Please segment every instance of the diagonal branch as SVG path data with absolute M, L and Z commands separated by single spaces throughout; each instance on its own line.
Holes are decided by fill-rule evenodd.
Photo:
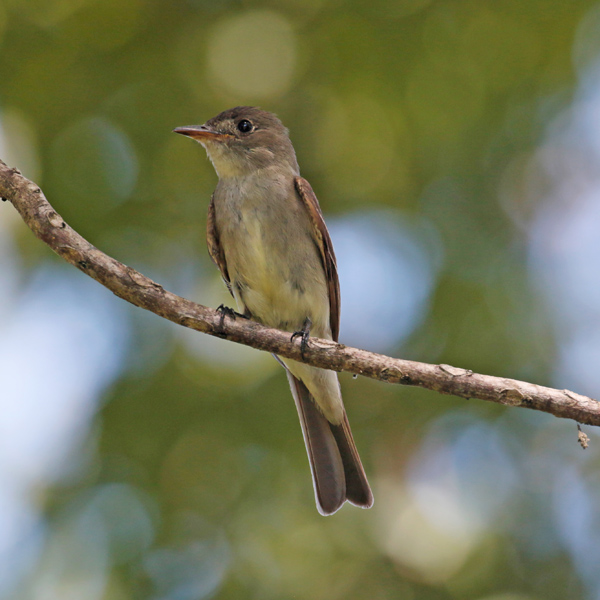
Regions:
M 255 322 L 243 319 L 223 318 L 219 312 L 175 295 L 137 271 L 104 254 L 75 232 L 50 205 L 37 185 L 23 177 L 20 172 L 0 161 L 0 197 L 11 202 L 31 230 L 57 254 L 125 300 L 180 325 L 208 334 L 323 368 L 338 371 L 345 371 L 388 382 L 416 386 L 468 399 L 475 398 L 511 406 L 519 406 L 550 413 L 558 417 L 573 419 L 580 423 L 600 426 L 600 403 L 594 399 L 566 390 L 558 390 L 512 379 L 484 375 L 447 365 L 434 365 L 393 358 L 312 337 L 303 354 L 299 342 L 291 341 L 289 333 L 265 327 Z

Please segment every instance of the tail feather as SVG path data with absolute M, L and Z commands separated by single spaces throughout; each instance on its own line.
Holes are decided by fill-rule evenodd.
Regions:
M 353 505 L 364 508 L 370 508 L 373 504 L 374 499 L 354 441 L 346 413 L 344 412 L 343 422 L 339 425 L 328 424 L 336 440 L 341 457 L 343 462 L 346 482 L 346 499 Z
M 346 415 L 340 425 L 334 425 L 329 422 L 317 407 L 305 385 L 287 370 L 287 375 L 299 415 L 312 474 L 317 506 L 322 515 L 330 515 L 336 512 L 346 500 L 360 507 L 369 508 L 373 503 L 373 497 L 355 445 Z

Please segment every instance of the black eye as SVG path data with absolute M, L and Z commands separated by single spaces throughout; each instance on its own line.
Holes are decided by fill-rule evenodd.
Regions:
M 247 133 L 251 131 L 252 131 L 253 127 L 252 123 L 249 121 L 244 119 L 239 122 L 237 126 L 238 130 L 243 133 Z

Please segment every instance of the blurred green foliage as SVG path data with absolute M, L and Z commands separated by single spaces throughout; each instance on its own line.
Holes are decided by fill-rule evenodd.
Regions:
M 440 245 L 439 269 L 419 325 L 388 351 L 401 356 L 550 384 L 556 349 L 554 325 L 527 268 L 527 220 L 534 211 L 518 193 L 510 206 L 500 200 L 502 187 L 518 188 L 519 176 L 553 118 L 570 103 L 577 80 L 571 54 L 578 27 L 594 3 L 586 0 L 377 0 L 367 3 L 350 0 L 211 1 L 203 0 L 4 0 L 0 5 L 0 114 L 9 160 L 37 182 L 66 221 L 99 248 L 196 301 L 215 306 L 227 298 L 204 248 L 205 210 L 217 178 L 200 148 L 170 133 L 175 126 L 200 123 L 231 106 L 253 103 L 278 113 L 290 130 L 304 175 L 312 182 L 328 219 L 384 209 L 428 223 Z M 341 376 L 343 391 L 358 445 L 375 490 L 376 506 L 369 512 L 347 507 L 328 520 L 317 514 L 298 421 L 282 370 L 268 357 L 194 335 L 127 308 L 131 337 L 121 375 L 104 390 L 94 421 L 85 425 L 81 467 L 41 493 L 45 532 L 36 559 L 6 598 L 195 600 L 200 598 L 426 600 L 546 600 L 584 597 L 585 581 L 556 530 L 549 494 L 552 467 L 582 460 L 570 445 L 576 438 L 573 425 L 496 406 Z M 459 476 L 454 499 L 435 496 L 435 485 L 488 451 L 490 459 L 469 470 L 487 491 L 469 502 Z M 16 219 L 11 226 L 23 258 L 22 279 L 45 261 L 59 262 Z M 435 460 L 464 442 L 470 451 L 434 468 Z M 426 503 L 413 489 L 431 491 Z M 490 513 L 496 484 L 500 501 Z M 481 431 L 471 446 L 467 432 Z

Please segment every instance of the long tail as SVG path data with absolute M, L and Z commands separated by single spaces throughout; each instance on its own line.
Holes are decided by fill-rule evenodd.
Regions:
M 347 501 L 362 508 L 370 508 L 373 504 L 373 496 L 357 451 L 345 412 L 341 425 L 332 425 L 318 409 L 305 385 L 286 369 L 287 375 L 298 412 L 312 473 L 316 501 L 319 512 L 324 515 L 332 515 Z

